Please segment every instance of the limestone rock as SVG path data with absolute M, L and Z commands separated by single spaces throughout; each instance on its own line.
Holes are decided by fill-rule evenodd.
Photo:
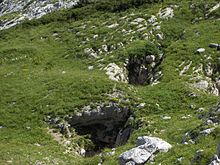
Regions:
M 161 139 L 156 137 L 144 136 L 141 137 L 138 137 L 137 142 L 137 146 L 144 145 L 142 144 L 147 144 L 151 145 L 151 144 L 156 146 L 157 150 L 159 150 L 161 152 L 169 152 L 167 151 L 173 147 L 168 143 Z
M 204 80 L 202 80 L 198 82 L 193 84 L 194 87 L 199 89 L 206 90 L 208 89 L 209 85 L 208 81 Z
M 119 66 L 114 63 L 111 63 L 107 65 L 104 69 L 106 72 L 106 74 L 110 77 L 108 78 L 114 81 L 122 82 L 127 83 L 127 77 L 125 72 L 124 69 L 119 67 Z
M 201 53 L 205 52 L 205 49 L 203 48 L 198 48 L 197 51 L 197 53 Z
M 52 1 L 54 0 L 40 0 L 36 1 L 28 0 L 5 0 L 1 3 L 0 4 L 0 16 L 1 16 L 15 12 L 19 13 L 18 14 L 18 15 L 8 20 L 3 20 L 3 23 L 1 23 L 0 30 L 7 29 L 17 25 L 23 22 L 27 19 L 28 20 L 36 19 L 40 18 L 46 14 L 47 14 L 56 10 L 64 8 L 70 8 L 77 5 L 79 2 L 79 0 L 60 0 L 57 2 Z
M 158 151 L 163 152 L 167 152 L 172 146 L 168 143 L 159 138 L 155 137 L 144 136 L 142 137 L 138 137 L 137 142 L 137 147 L 133 148 L 132 149 L 125 152 L 120 155 L 119 158 L 120 165 L 135 164 L 143 164 L 147 162 L 153 155 L 155 153 Z
M 213 132 L 215 128 L 208 128 L 210 129 L 206 129 L 200 132 L 202 134 L 206 136 Z
M 168 19 L 173 17 L 174 15 L 174 10 L 170 7 L 166 7 L 168 8 L 162 9 L 160 10 L 158 14 L 161 19 Z

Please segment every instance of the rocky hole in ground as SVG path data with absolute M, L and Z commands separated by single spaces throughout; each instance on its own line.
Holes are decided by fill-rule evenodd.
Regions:
M 121 145 L 125 144 L 131 135 L 132 129 L 131 125 L 128 124 L 128 121 L 131 115 L 130 110 L 127 109 L 129 108 L 120 108 L 116 105 L 111 105 L 107 106 L 101 107 L 98 109 L 94 109 L 92 110 L 90 109 L 81 113 L 71 117 L 69 121 L 71 127 L 73 127 L 79 135 L 90 135 L 90 139 L 96 147 L 91 150 L 87 150 L 85 155 L 88 156 L 92 156 L 98 153 L 104 148 L 114 148 Z
M 148 55 L 148 56 L 141 58 L 134 57 L 130 57 L 128 63 L 127 67 L 128 73 L 128 82 L 131 84 L 138 85 L 151 84 L 159 80 L 162 76 L 162 74 L 160 70 L 160 65 L 162 62 L 163 58 L 157 59 L 156 58 L 154 55 Z

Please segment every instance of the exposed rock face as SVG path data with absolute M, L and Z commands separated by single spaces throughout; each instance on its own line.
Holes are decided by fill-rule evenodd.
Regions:
M 137 164 L 143 164 L 147 162 L 153 155 L 154 154 L 159 151 L 160 152 L 169 152 L 167 151 L 173 147 L 168 143 L 159 138 L 155 137 L 144 136 L 142 137 L 138 137 L 137 141 L 137 145 L 138 147 L 132 149 L 121 154 L 119 158 L 120 164 L 121 165 L 125 165 L 132 164 L 136 165 Z
M 161 64 L 162 60 L 163 59 L 155 59 L 157 58 L 153 55 L 149 55 L 144 58 L 130 57 L 129 60 L 127 67 L 128 73 L 128 80 L 130 84 L 141 85 L 147 84 L 151 84 L 155 82 L 161 78 L 162 77 L 162 73 L 159 70 L 159 65 Z
M 114 81 L 122 82 L 127 83 L 127 75 L 125 69 L 121 68 L 116 64 L 115 63 L 111 63 L 107 65 L 104 69 L 106 72 L 106 74 L 110 77 L 108 78 Z
M 78 4 L 80 0 L 56 0 L 58 1 L 50 0 L 34 0 L 36 1 L 28 0 L 17 0 L 19 1 L 13 0 L 2 0 L 4 1 L 0 3 L 0 16 L 2 16 L 10 13 L 17 12 L 16 16 L 9 20 L 8 19 L 2 20 L 0 28 L 0 30 L 7 29 L 21 23 L 25 20 L 30 20 L 39 18 L 43 16 L 44 15 L 56 10 L 63 8 L 70 8 L 77 5 Z

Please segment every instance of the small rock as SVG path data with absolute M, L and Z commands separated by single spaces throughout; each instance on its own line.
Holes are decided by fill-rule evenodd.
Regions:
M 198 50 L 197 48 L 197 53 L 201 53 L 205 52 L 205 49 L 203 48 L 199 48 Z
M 160 34 L 156 34 L 157 39 L 159 40 L 163 40 L 163 36 Z
M 194 98 L 198 96 L 197 95 L 196 93 L 191 93 L 187 96 Z
M 137 106 L 140 108 L 144 108 L 146 104 L 147 103 L 141 103 Z
M 177 160 L 177 162 L 183 162 L 181 161 L 185 158 L 183 157 L 179 157 Z
M 110 28 L 115 28 L 119 26 L 120 25 L 116 23 L 108 26 L 106 27 Z
M 218 46 L 218 44 L 214 43 L 210 43 L 209 46 L 211 48 L 217 48 Z
M 160 117 L 164 120 L 170 120 L 172 118 L 169 116 L 162 116 Z
M 93 70 L 94 68 L 94 66 L 88 66 L 88 70 Z
M 202 131 L 200 131 L 200 134 L 202 134 L 206 136 L 213 132 L 215 128 L 210 128 Z

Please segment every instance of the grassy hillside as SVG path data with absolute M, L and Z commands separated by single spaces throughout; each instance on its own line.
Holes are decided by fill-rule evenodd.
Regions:
M 1 150 L 0 159 L 0 164 L 54 164 L 97 164 L 101 161 L 99 155 L 85 158 L 73 153 L 65 153 L 66 148 L 58 143 L 48 132 L 49 125 L 44 120 L 49 115 L 62 117 L 66 115 L 75 113 L 75 110 L 92 103 L 109 101 L 105 94 L 115 89 L 125 92 L 136 104 L 145 103 L 144 108 L 132 107 L 135 123 L 139 123 L 133 132 L 127 144 L 117 148 L 115 156 L 104 156 L 104 165 L 118 164 L 118 156 L 123 152 L 133 147 L 138 136 L 149 135 L 160 137 L 174 146 L 168 153 L 158 154 L 155 160 L 155 164 L 190 164 L 197 150 L 203 149 L 204 151 L 199 162 L 194 161 L 194 164 L 208 164 L 216 150 L 216 146 L 220 136 L 220 128 L 217 124 L 215 131 L 208 136 L 201 136 L 195 144 L 185 144 L 181 143 L 186 132 L 199 126 L 203 121 L 198 118 L 201 113 L 205 113 L 219 102 L 219 97 L 209 93 L 192 87 L 190 78 L 194 77 L 192 68 L 209 62 L 216 63 L 220 56 L 220 52 L 208 47 L 209 43 L 219 43 L 220 33 L 220 9 L 206 16 L 209 9 L 219 2 L 216 0 L 209 0 L 205 2 L 196 0 L 190 1 L 180 1 L 168 0 L 162 3 L 146 3 L 142 1 L 124 1 L 106 2 L 100 2 L 83 5 L 78 8 L 58 11 L 45 16 L 40 19 L 29 21 L 7 30 L 0 31 L 0 127 L 0 146 Z M 147 40 L 160 45 L 160 51 L 164 53 L 165 58 L 161 66 L 163 76 L 158 85 L 136 86 L 110 80 L 102 69 L 113 61 L 121 67 L 127 57 L 125 52 L 129 49 L 135 40 Z M 159 9 L 172 6 L 175 17 L 167 19 L 160 19 L 158 15 Z M 180 65 L 183 61 L 187 62 L 192 61 L 192 67 L 182 76 L 178 75 L 181 69 Z M 160 23 L 161 28 L 155 30 L 153 25 L 146 21 L 154 14 Z M 97 58 L 90 57 L 85 51 L 86 48 L 91 48 L 97 52 L 102 49 Z M 139 17 L 146 20 L 135 25 L 130 23 Z M 199 54 L 195 51 L 201 47 L 206 49 L 205 54 Z M 163 34 L 165 39 L 161 40 L 155 36 L 159 33 Z M 108 52 L 103 51 L 103 44 L 110 48 Z M 171 120 L 163 120 L 162 116 L 170 116 Z M 190 97 L 190 93 L 195 93 L 198 97 Z M 183 156 L 182 163 L 176 160 Z M 203 112 L 196 111 L 200 108 L 204 108 Z M 111 151 L 107 147 L 104 152 Z M 93 66 L 93 71 L 87 68 Z M 206 57 L 211 56 L 211 61 Z M 216 72 L 216 77 L 220 76 Z

